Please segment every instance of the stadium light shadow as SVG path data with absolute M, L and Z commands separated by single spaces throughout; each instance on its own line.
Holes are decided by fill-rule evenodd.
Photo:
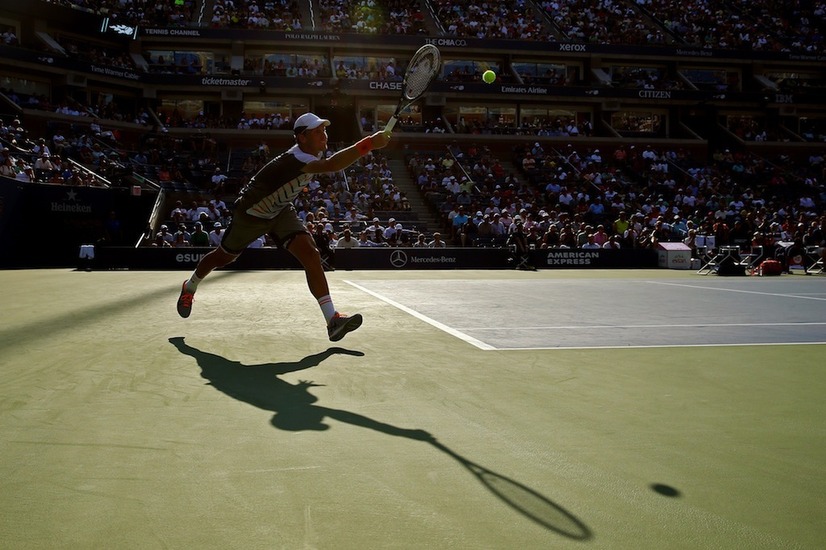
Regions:
M 217 390 L 240 401 L 274 413 L 270 423 L 278 429 L 288 431 L 322 431 L 330 428 L 323 420 L 331 419 L 395 436 L 426 442 L 458 462 L 475 476 L 482 485 L 498 498 L 525 517 L 558 534 L 576 540 L 585 541 L 593 537 L 589 528 L 573 514 L 530 487 L 471 461 L 440 442 L 428 432 L 420 429 L 405 429 L 352 412 L 317 405 L 318 398 L 307 391 L 312 387 L 321 386 L 310 381 L 302 380 L 295 384 L 279 379 L 279 375 L 308 369 L 335 355 L 364 356 L 363 352 L 334 347 L 294 362 L 268 363 L 248 366 L 186 344 L 183 337 L 173 337 L 168 340 L 183 354 L 193 357 L 201 369 L 201 375 Z

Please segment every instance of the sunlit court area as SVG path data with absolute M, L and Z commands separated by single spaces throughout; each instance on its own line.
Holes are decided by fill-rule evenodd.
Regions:
M 0 271 L 4 308 L 0 331 L 3 383 L 0 390 L 1 485 L 0 536 L 6 548 L 818 548 L 823 538 L 824 376 L 823 360 L 826 291 L 821 277 L 707 277 L 671 270 L 591 271 L 523 271 L 332 272 L 329 283 L 342 309 L 364 314 L 364 326 L 333 346 L 300 271 L 220 271 L 199 289 L 191 318 L 181 319 L 175 311 L 180 272 L 51 270 Z
M 658 0 L 472 2 L 465 0 L 2 0 L 0 33 L 0 550 L 821 550 L 826 547 L 826 57 L 826 10 L 821 2 Z

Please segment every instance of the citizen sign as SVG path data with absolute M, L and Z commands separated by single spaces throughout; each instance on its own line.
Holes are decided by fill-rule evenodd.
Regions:
M 640 98 L 655 99 L 671 99 L 672 95 L 671 91 L 655 90 L 640 90 L 638 94 Z

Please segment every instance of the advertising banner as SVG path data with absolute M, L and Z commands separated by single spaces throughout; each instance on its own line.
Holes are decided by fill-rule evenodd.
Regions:
M 338 250 L 327 262 L 338 270 L 411 270 L 468 269 L 511 269 L 517 264 L 508 249 L 454 248 L 433 249 L 425 248 L 408 248 L 370 247 Z M 100 247 L 95 252 L 94 269 L 183 270 L 192 270 L 203 256 L 209 252 L 210 248 L 158 248 Z M 557 250 L 532 250 L 530 261 L 534 267 L 541 269 L 581 268 L 657 268 L 658 260 L 657 252 L 653 250 Z M 259 248 L 245 250 L 235 262 L 225 268 L 230 270 L 239 269 L 265 270 L 270 269 L 301 269 L 300 265 L 290 253 L 276 248 Z

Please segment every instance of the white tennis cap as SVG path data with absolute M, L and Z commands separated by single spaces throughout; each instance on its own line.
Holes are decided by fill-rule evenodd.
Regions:
M 308 112 L 297 118 L 294 124 L 294 133 L 299 134 L 305 131 L 314 129 L 321 125 L 328 126 L 332 123 L 329 120 L 321 118 L 314 114 L 315 113 Z

